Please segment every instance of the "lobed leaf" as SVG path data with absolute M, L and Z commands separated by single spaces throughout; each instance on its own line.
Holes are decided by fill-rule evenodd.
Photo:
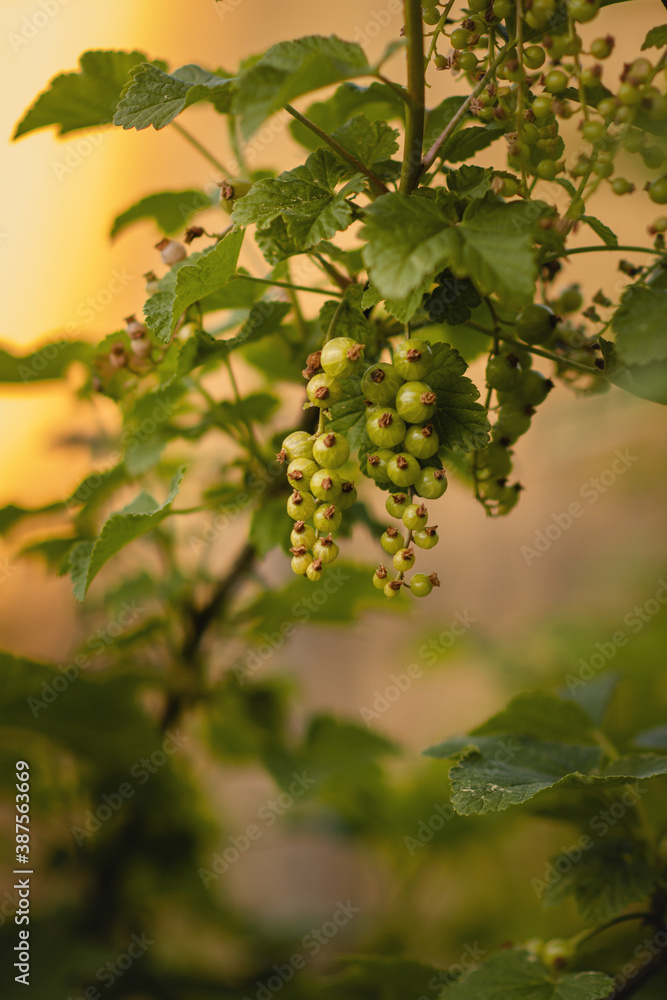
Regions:
M 235 80 L 210 72 L 192 64 L 182 67 L 170 75 L 153 63 L 143 62 L 132 70 L 132 80 L 124 90 L 113 117 L 113 123 L 125 129 L 135 128 L 140 131 L 150 126 L 157 130 L 163 128 L 188 107 L 203 100 L 210 101 L 220 113 L 228 112 Z
M 447 988 L 447 998 L 453 1000 L 602 1000 L 613 991 L 613 980 L 605 974 L 597 972 L 579 972 L 553 976 L 543 964 L 527 952 L 519 949 L 508 949 L 493 956 L 469 972 L 460 980 Z
M 180 191 L 168 191 L 152 194 L 140 200 L 115 217 L 110 232 L 110 238 L 115 238 L 121 231 L 138 221 L 146 219 L 153 219 L 163 234 L 171 236 L 183 229 L 194 215 L 212 204 L 211 198 L 201 190 L 188 189 Z

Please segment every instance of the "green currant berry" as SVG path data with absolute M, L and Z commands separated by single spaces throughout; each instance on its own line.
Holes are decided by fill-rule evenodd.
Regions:
M 353 482 L 349 481 L 342 481 L 341 486 L 341 492 L 336 501 L 337 506 L 342 510 L 346 510 L 352 506 L 357 500 L 357 491 Z
M 614 166 L 611 161 L 601 161 L 599 160 L 594 163 L 593 168 L 594 173 L 602 178 L 608 178 L 613 174 Z
M 589 120 L 582 125 L 582 135 L 589 141 L 594 142 L 602 137 L 606 131 L 604 123 L 598 120 Z
M 321 580 L 323 573 L 323 562 L 319 559 L 314 559 L 308 566 L 306 570 L 306 575 L 309 581 L 314 582 L 318 582 Z
M 424 23 L 428 25 L 436 25 L 440 19 L 440 13 L 434 8 L 428 8 L 423 11 L 423 15 L 422 15 Z
M 650 230 L 651 233 L 665 233 L 667 230 L 667 216 L 661 216 L 654 219 L 651 225 Z M 665 279 L 665 274 L 661 275 L 663 282 Z M 661 285 L 657 287 L 665 287 Z
M 531 108 L 537 119 L 544 119 L 552 113 L 552 99 L 549 95 L 541 94 L 533 101 Z
M 309 566 L 313 560 L 313 555 L 303 547 L 293 547 L 290 551 L 292 552 L 291 567 L 294 573 L 298 575 L 305 575 Z
M 539 138 L 539 129 L 534 123 L 528 122 L 521 128 L 521 141 L 529 145 L 531 145 L 537 142 Z
M 517 344 L 511 345 L 503 345 L 501 348 L 501 354 L 506 355 L 512 355 L 517 359 L 522 370 L 526 370 L 532 367 L 532 356 L 529 350 Z
M 485 11 L 488 5 L 488 0 L 468 0 L 468 6 L 470 10 L 476 13 L 480 13 Z
M 342 489 L 342 483 L 339 475 L 333 470 L 322 468 L 313 474 L 310 484 L 310 489 L 313 495 L 322 502 L 331 503 L 337 500 L 341 493 Z
M 538 406 L 543 402 L 553 387 L 553 384 L 551 380 L 543 376 L 537 371 L 532 370 L 522 373 L 520 383 L 517 389 L 517 398 L 526 405 L 531 406 Z
M 469 52 L 462 52 L 458 57 L 457 64 L 461 70 L 467 73 L 472 73 L 477 69 L 478 63 L 478 59 L 474 52 L 467 51 Z
M 566 89 L 568 85 L 568 75 L 560 69 L 555 69 L 548 72 L 546 75 L 544 84 L 547 91 L 553 94 L 557 94 L 560 93 Z
M 512 354 L 501 354 L 489 358 L 486 367 L 486 383 L 489 388 L 499 390 L 510 391 L 518 384 L 520 377 L 519 360 L 517 356 Z
M 406 430 L 406 423 L 395 409 L 386 407 L 380 410 L 367 420 L 367 433 L 373 443 L 382 448 L 390 448 L 398 444 L 403 440 Z
M 297 458 L 313 458 L 314 438 L 306 432 L 302 431 L 296 431 L 289 434 L 284 440 L 282 444 L 282 449 L 285 453 L 286 457 L 291 461 Z
M 413 532 L 413 540 L 419 548 L 430 549 L 439 543 L 439 537 L 437 533 L 437 526 L 427 526 Z
M 326 537 L 322 537 L 316 540 L 313 546 L 313 555 L 315 559 L 319 559 L 324 564 L 329 564 L 335 561 L 339 553 L 339 547 L 333 539 L 330 533 Z
M 576 945 L 569 940 L 561 939 L 553 939 L 546 942 L 541 950 L 540 958 L 547 967 L 553 971 L 559 971 L 564 969 L 570 964 L 576 953 Z
M 512 461 L 511 454 L 504 446 L 499 443 L 492 442 L 484 449 L 477 453 L 478 478 L 483 479 L 498 479 L 506 476 L 511 472 L 512 466 Z
M 411 380 L 418 380 L 424 378 L 433 368 L 434 360 L 431 346 L 428 342 L 414 338 L 410 338 L 401 342 L 394 351 L 393 362 L 394 369 L 402 379 Z
M 503 515 L 509 513 L 515 507 L 518 502 L 521 488 L 518 484 L 510 486 L 505 486 L 502 492 L 498 508 L 498 514 Z
M 567 0 L 567 4 L 568 12 L 573 20 L 580 23 L 585 23 L 595 18 L 599 10 L 600 4 L 600 0 Z
M 406 452 L 401 452 L 391 457 L 387 464 L 387 471 L 391 482 L 400 487 L 405 487 L 413 485 L 419 476 L 421 471 L 418 461 L 415 457 Z
M 634 185 L 625 178 L 621 177 L 615 177 L 611 184 L 614 194 L 621 195 L 632 193 L 634 190 Z
M 612 35 L 595 39 L 591 44 L 591 53 L 595 59 L 600 60 L 608 58 L 611 54 L 615 43 Z
M 404 547 L 404 539 L 397 529 L 390 526 L 382 535 L 380 539 L 380 543 L 382 547 L 388 554 L 393 555 Z
M 650 184 L 648 191 L 650 199 L 657 204 L 663 204 L 667 203 L 667 177 L 663 177 L 655 180 Z
M 361 389 L 363 394 L 373 403 L 384 406 L 393 404 L 398 390 L 404 381 L 392 365 L 380 362 L 367 369 L 361 380 Z
M 637 130 L 627 131 L 624 137 L 622 143 L 624 149 L 631 153 L 638 153 L 643 149 L 645 138 L 644 133 Z
M 322 346 L 320 363 L 326 374 L 337 377 L 348 377 L 357 373 L 363 360 L 364 345 L 346 337 L 338 337 L 329 341 Z
M 307 384 L 306 390 L 308 398 L 312 404 L 320 408 L 328 407 L 336 403 L 342 397 L 342 387 L 336 378 L 326 373 L 314 375 Z
M 641 101 L 642 97 L 641 91 L 637 85 L 627 80 L 620 84 L 617 97 L 623 105 L 632 106 L 638 105 Z
M 652 78 L 654 71 L 653 66 L 649 60 L 644 57 L 639 57 L 631 63 L 627 76 L 642 83 L 647 83 Z
M 527 67 L 532 70 L 540 68 L 544 63 L 546 56 L 544 49 L 538 45 L 529 45 L 524 51 L 524 62 Z
M 395 580 L 393 580 L 386 583 L 384 589 L 384 593 L 386 597 L 392 599 L 398 596 L 402 588 L 402 582 Z
M 312 477 L 318 470 L 319 466 L 312 459 L 302 458 L 297 458 L 290 463 L 287 469 L 287 478 L 293 488 L 301 490 L 309 490 Z
M 453 30 L 450 37 L 450 42 L 453 48 L 457 50 L 462 50 L 467 48 L 469 44 L 471 34 L 467 29 L 459 27 Z
M 398 391 L 396 398 L 396 408 L 400 416 L 409 423 L 415 424 L 425 422 L 433 417 L 437 408 L 437 396 L 425 382 L 417 381 L 407 381 Z
M 419 459 L 425 459 L 430 458 L 437 454 L 439 447 L 439 437 L 432 424 L 429 423 L 423 426 L 414 425 L 409 428 L 405 436 L 403 445 L 404 450 Z
M 339 529 L 342 519 L 342 513 L 340 509 L 333 504 L 323 504 L 315 510 L 313 517 L 313 523 L 317 531 L 328 534 Z
M 557 309 L 559 313 L 574 313 L 580 310 L 583 304 L 584 300 L 578 284 L 570 286 L 562 291 L 557 303 Z
M 313 446 L 313 457 L 318 464 L 335 470 L 344 464 L 349 457 L 350 451 L 346 438 L 341 433 L 330 432 L 315 439 Z
M 414 485 L 417 494 L 425 499 L 437 499 L 443 495 L 447 489 L 448 483 L 444 469 L 430 468 L 422 469 Z
M 508 405 L 499 407 L 498 419 L 492 433 L 493 439 L 501 442 L 505 441 L 509 444 L 513 443 L 530 429 L 531 421 L 531 416 L 525 409 L 518 409 Z
M 509 16 L 513 12 L 514 6 L 511 0 L 494 0 L 493 5 L 493 13 L 498 19 L 502 20 Z
M 386 568 L 381 564 L 375 572 L 372 579 L 374 587 L 383 591 L 388 581 L 388 574 Z
M 665 155 L 661 147 L 656 145 L 649 146 L 642 150 L 641 155 L 644 165 L 650 170 L 656 170 L 661 167 L 665 159 Z
M 546 158 L 540 161 L 535 169 L 537 176 L 541 179 L 549 181 L 554 179 L 560 170 L 557 163 L 550 159 Z
M 614 117 L 617 107 L 617 103 L 615 97 L 605 97 L 600 99 L 597 108 L 600 114 L 607 120 Z
M 661 122 L 667 119 L 667 97 L 660 95 L 650 99 L 644 99 L 642 102 L 643 107 L 649 119 L 655 122 Z
M 546 26 L 555 8 L 555 0 L 533 0 L 532 7 L 526 13 L 526 20 L 530 26 L 536 29 Z
M 423 573 L 418 573 L 413 575 L 410 581 L 410 590 L 413 595 L 417 597 L 425 597 L 429 595 L 433 589 L 432 584 L 428 576 Z
M 427 509 L 424 504 L 413 504 L 407 506 L 402 516 L 402 520 L 405 527 L 411 530 L 425 527 L 428 519 L 428 514 Z
M 309 551 L 312 547 L 316 539 L 316 534 L 314 529 L 303 521 L 301 520 L 295 522 L 290 538 L 291 544 L 295 547 L 304 547 Z
M 314 497 L 310 493 L 294 490 L 287 502 L 287 513 L 294 521 L 305 521 L 311 518 L 317 507 L 317 503 Z
M 394 458 L 394 452 L 388 449 L 381 449 L 367 455 L 366 470 L 368 475 L 377 482 L 381 484 L 386 484 L 389 480 L 388 467 L 388 462 Z
M 414 564 L 415 558 L 414 549 L 411 547 L 407 548 L 403 548 L 393 555 L 393 565 L 397 572 L 402 573 L 410 570 Z
M 557 318 L 549 307 L 536 303 L 532 303 L 524 308 L 517 318 L 516 323 L 516 332 L 518 337 L 525 342 L 531 344 L 543 344 L 549 340 L 557 323 Z
M 393 517 L 398 518 L 402 518 L 403 512 L 409 504 L 409 499 L 407 494 L 403 493 L 396 493 L 390 495 L 387 499 L 385 504 L 387 512 Z

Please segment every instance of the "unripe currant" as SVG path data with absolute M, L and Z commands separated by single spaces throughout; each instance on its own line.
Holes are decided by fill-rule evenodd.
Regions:
M 425 549 L 430 549 L 439 543 L 439 537 L 437 533 L 437 526 L 427 526 L 417 530 L 413 534 L 413 542 L 419 547 Z
M 411 380 L 418 380 L 423 378 L 432 370 L 434 362 L 433 354 L 430 344 L 426 341 L 410 338 L 403 341 L 395 348 L 393 358 L 393 366 L 400 377 Z
M 545 400 L 548 394 L 553 388 L 553 382 L 536 371 L 532 370 L 522 373 L 520 382 L 516 391 L 517 399 L 529 406 L 538 406 Z
M 540 957 L 544 963 L 550 970 L 557 971 L 566 968 L 573 958 L 576 953 L 576 945 L 569 940 L 555 938 L 546 942 L 542 948 Z
M 331 469 L 336 469 L 343 465 L 349 457 L 350 451 L 347 440 L 342 434 L 331 432 L 316 438 L 312 446 L 312 455 L 316 462 Z
M 390 480 L 396 485 L 400 487 L 405 487 L 413 485 L 420 475 L 421 469 L 417 460 L 415 457 L 406 452 L 400 452 L 392 457 L 387 463 L 387 472 Z
M 506 391 L 510 391 L 518 384 L 520 377 L 519 360 L 516 354 L 501 354 L 489 358 L 486 367 L 486 382 L 489 388 Z
M 425 504 L 410 504 L 405 509 L 402 516 L 402 520 L 405 527 L 411 530 L 422 528 L 426 525 L 428 518 L 428 512 Z
M 336 505 L 343 511 L 351 507 L 357 501 L 357 491 L 353 482 L 349 481 L 341 481 L 341 492 L 336 501 Z
M 362 393 L 373 403 L 381 405 L 393 405 L 398 390 L 404 382 L 392 365 L 380 362 L 367 369 L 362 377 L 361 384 Z
M 444 469 L 428 468 L 422 469 L 414 485 L 416 493 L 421 497 L 428 499 L 437 499 L 443 495 L 447 489 L 448 483 Z
M 372 579 L 374 587 L 383 591 L 388 581 L 388 573 L 386 567 L 381 564 L 375 572 Z
M 394 452 L 387 449 L 382 449 L 368 454 L 366 462 L 366 470 L 368 475 L 378 483 L 384 484 L 389 482 L 388 466 L 388 462 L 394 458 Z
M 342 387 L 336 378 L 326 373 L 321 373 L 312 377 L 308 383 L 306 389 L 308 398 L 312 404 L 320 408 L 329 407 L 338 401 L 342 395 Z
M 304 431 L 296 431 L 289 434 L 282 443 L 282 449 L 285 453 L 286 458 L 291 460 L 298 458 L 312 458 L 314 451 L 313 439 L 311 435 Z
M 520 492 L 522 487 L 517 483 L 510 486 L 505 486 L 499 499 L 498 513 L 502 515 L 508 514 L 518 502 Z
M 405 450 L 417 458 L 422 460 L 430 458 L 437 454 L 439 447 L 439 437 L 432 424 L 429 423 L 423 426 L 414 425 L 409 428 L 405 436 L 403 446 Z
M 367 432 L 372 442 L 382 448 L 390 448 L 400 443 L 403 439 L 407 430 L 405 422 L 395 409 L 387 407 L 378 409 L 367 421 Z
M 387 512 L 393 517 L 398 518 L 402 518 L 403 513 L 409 504 L 409 498 L 407 494 L 403 493 L 396 493 L 390 495 L 387 499 L 385 504 Z
M 324 564 L 328 564 L 334 562 L 339 553 L 339 548 L 337 544 L 333 539 L 331 534 L 326 535 L 328 536 L 317 539 L 313 546 L 313 555 L 315 559 L 319 559 Z
M 393 555 L 393 565 L 397 572 L 402 573 L 410 570 L 414 564 L 415 560 L 415 555 L 413 547 L 399 549 L 400 550 Z
M 492 431 L 493 440 L 501 442 L 506 440 L 508 444 L 514 443 L 517 439 L 529 430 L 531 423 L 530 407 L 517 408 L 508 404 L 500 407 L 497 422 Z
M 220 204 L 227 213 L 231 214 L 236 201 L 248 193 L 252 186 L 251 182 L 242 178 L 230 178 L 229 180 L 225 179 L 219 184 L 220 188 Z
M 403 585 L 401 581 L 395 580 L 391 580 L 385 584 L 384 590 L 385 596 L 391 599 L 396 597 L 399 595 Z
M 413 595 L 417 597 L 426 597 L 431 593 L 433 586 L 429 577 L 423 573 L 418 573 L 413 575 L 410 581 L 410 590 Z
M 549 340 L 558 321 L 557 317 L 549 307 L 536 303 L 532 303 L 524 308 L 517 318 L 516 323 L 516 334 L 525 342 L 531 344 L 542 344 Z
M 289 463 L 287 470 L 287 479 L 294 488 L 300 490 L 309 490 L 312 476 L 319 471 L 319 466 L 312 459 L 304 458 L 298 458 Z
M 294 573 L 298 575 L 304 575 L 307 571 L 308 567 L 313 560 L 312 554 L 303 547 L 294 547 L 289 550 L 292 552 L 291 566 Z
M 165 265 L 171 266 L 187 257 L 187 250 L 183 244 L 174 240 L 163 238 L 155 246 L 161 253 L 162 260 Z
M 316 498 L 326 503 L 331 503 L 337 500 L 341 493 L 342 489 L 342 482 L 339 475 L 333 470 L 325 469 L 318 469 L 312 476 L 310 483 L 310 491 Z
M 295 521 L 301 520 L 305 521 L 311 518 L 317 508 L 317 503 L 314 497 L 310 493 L 294 490 L 287 502 L 287 513 Z
M 493 442 L 484 449 L 477 453 L 477 457 L 478 479 L 498 479 L 506 476 L 511 472 L 512 466 L 512 460 L 511 453 L 500 443 Z
M 364 345 L 346 337 L 337 337 L 325 343 L 321 351 L 320 364 L 327 374 L 337 377 L 348 377 L 357 373 L 363 361 Z
M 418 424 L 431 419 L 435 414 L 437 407 L 437 396 L 425 382 L 419 381 L 408 381 L 399 388 L 396 398 L 396 408 L 401 417 L 409 423 Z
M 295 521 L 290 537 L 291 544 L 296 547 L 304 547 L 309 550 L 311 550 L 316 539 L 316 534 L 313 528 L 302 520 Z
M 321 559 L 314 559 L 308 566 L 306 570 L 306 577 L 312 582 L 319 582 L 323 574 L 323 563 Z
M 388 554 L 393 555 L 404 547 L 404 538 L 395 527 L 389 526 L 380 538 L 380 543 L 382 547 Z
M 342 512 L 335 504 L 323 504 L 315 510 L 313 517 L 313 523 L 316 529 L 322 533 L 327 533 L 337 531 L 340 526 L 342 519 Z

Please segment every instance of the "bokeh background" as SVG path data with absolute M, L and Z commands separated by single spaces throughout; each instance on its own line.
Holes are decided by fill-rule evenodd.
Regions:
M 630 638 L 603 669 L 620 669 L 625 678 L 613 715 L 621 734 L 663 721 L 667 696 L 664 661 L 667 620 L 664 609 L 647 613 L 636 632 L 628 617 L 656 596 L 665 577 L 665 409 L 617 391 L 581 400 L 560 386 L 541 409 L 528 436 L 516 449 L 516 468 L 526 489 L 510 518 L 491 522 L 456 481 L 440 505 L 441 543 L 433 557 L 443 588 L 407 616 L 372 611 L 342 628 L 308 623 L 259 670 L 259 678 L 284 677 L 297 689 L 300 716 L 330 710 L 359 724 L 396 675 L 417 663 L 419 675 L 395 703 L 367 724 L 402 748 L 388 768 L 393 846 L 379 846 L 361 822 L 357 839 L 336 831 L 336 823 L 279 821 L 210 889 L 223 913 L 234 908 L 235 919 L 185 919 L 174 899 L 145 906 L 162 914 L 152 926 L 157 942 L 150 959 L 179 975 L 194 967 L 214 985 L 179 988 L 176 997 L 226 996 L 214 978 L 232 969 L 249 976 L 274 960 L 268 945 L 259 962 L 243 934 L 260 942 L 287 940 L 295 928 L 317 927 L 334 912 L 338 900 L 352 899 L 361 912 L 312 963 L 330 968 L 337 953 L 365 948 L 386 953 L 396 949 L 444 968 L 475 942 L 490 951 L 507 939 L 557 935 L 572 925 L 572 911 L 540 911 L 530 880 L 572 835 L 535 818 L 450 820 L 427 847 L 412 854 L 402 840 L 447 799 L 445 770 L 419 757 L 425 746 L 480 722 L 518 690 L 561 684 L 621 628 Z M 3 157 L 0 227 L 0 339 L 5 346 L 25 350 L 62 331 L 94 341 L 119 328 L 123 317 L 140 309 L 144 295 L 143 273 L 157 264 L 153 223 L 141 223 L 110 242 L 108 231 L 117 213 L 152 190 L 213 185 L 219 176 L 174 132 L 108 130 L 58 139 L 50 129 L 10 144 L 14 124 L 52 75 L 75 67 L 80 52 L 93 48 L 137 48 L 177 66 L 190 62 L 227 69 L 278 40 L 319 32 L 358 40 L 372 57 L 400 33 L 400 16 L 388 14 L 382 0 L 340 0 L 336 3 L 190 0 L 122 0 L 106 5 L 87 0 L 3 0 L 0 35 L 4 97 L 0 111 Z M 97 423 L 112 431 L 119 421 L 113 404 L 77 402 L 72 391 L 82 374 L 73 368 L 68 382 L 1 390 L 0 503 L 38 504 L 67 495 L 92 466 L 88 449 L 63 442 Z M 17 654 L 64 663 L 85 632 L 67 580 L 55 578 L 39 563 L 17 559 L 16 550 L 26 539 L 20 534 L 2 550 L 5 568 L 0 589 L 0 646 Z M 217 764 L 196 748 L 194 737 L 184 755 L 213 819 L 225 830 L 211 835 L 221 845 L 244 830 L 276 788 L 258 767 Z M 615 80 L 626 56 L 637 52 L 647 29 L 665 18 L 659 0 L 635 0 L 605 10 L 585 34 L 614 34 L 618 46 L 604 73 Z M 630 198 L 615 198 L 604 184 L 591 211 L 611 223 L 623 243 L 642 242 L 655 211 L 641 190 Z M 589 295 L 602 287 L 612 298 L 618 287 L 616 253 L 575 259 L 562 274 L 562 285 L 578 280 Z M 224 160 L 231 154 L 213 111 L 195 106 L 183 121 Z M 79 860 L 66 820 L 36 835 L 43 859 L 57 846 L 75 873 Z M 51 916 L 65 908 L 74 883 L 51 872 L 35 899 Z M 585 511 L 538 556 L 526 556 L 526 548 L 577 500 Z M 302 153 L 282 129 L 261 153 L 265 165 L 294 166 Z M 101 995 L 134 997 L 171 996 L 153 986 L 125 988 L 121 979 Z M 458 91 L 448 74 L 432 75 L 429 104 Z M 284 560 L 270 556 L 263 571 L 278 583 L 285 578 Z M 299 396 L 285 387 L 283 415 L 297 418 Z M 359 534 L 354 554 L 374 560 L 374 543 Z M 645 178 L 630 158 L 624 172 L 641 189 Z M 260 274 L 260 255 L 249 247 L 245 264 Z M 109 298 L 110 280 L 120 273 L 123 289 Z M 91 957 L 80 955 L 69 963 L 79 974 Z M 249 388 L 260 380 L 249 367 L 241 376 Z M 1 871 L 0 891 L 9 891 L 12 876 Z M 155 892 L 137 871 L 137 891 Z M 453 636 L 452 623 L 467 621 L 463 636 Z M 100 577 L 100 592 L 123 567 Z M 369 796 L 364 821 L 380 806 Z M 183 811 L 189 804 L 177 789 L 173 797 Z M 388 65 L 402 79 L 399 57 Z M 482 385 L 482 371 L 473 363 L 472 376 Z M 575 242 L 592 243 L 590 235 L 576 233 Z

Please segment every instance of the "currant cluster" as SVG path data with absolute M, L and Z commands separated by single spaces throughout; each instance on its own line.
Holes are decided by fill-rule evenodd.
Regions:
M 489 357 L 486 368 L 486 382 L 489 393 L 494 392 L 497 400 L 496 421 L 492 428 L 490 444 L 483 450 L 475 453 L 473 459 L 473 472 L 478 497 L 491 515 L 505 515 L 517 504 L 522 486 L 517 482 L 509 485 L 508 480 L 513 468 L 511 447 L 529 428 L 537 407 L 544 402 L 554 383 L 532 368 L 532 354 L 515 344 L 503 346 Z M 549 307 L 535 303 L 524 308 L 516 320 L 516 334 L 527 344 L 536 345 L 548 342 L 559 320 Z
M 374 575 L 374 584 L 392 599 L 405 585 L 416 596 L 425 596 L 438 584 L 437 575 L 415 574 L 407 584 L 405 575 L 415 563 L 414 545 L 427 550 L 439 542 L 436 527 L 428 525 L 428 512 L 424 503 L 415 503 L 413 498 L 438 499 L 447 489 L 446 473 L 438 464 L 439 436 L 432 422 L 437 406 L 437 396 L 426 380 L 434 365 L 432 347 L 425 341 L 409 338 L 395 348 L 391 363 L 378 362 L 366 368 L 360 380 L 366 403 L 367 452 L 363 460 L 365 473 L 383 489 L 401 489 L 409 491 L 393 493 L 387 501 L 387 512 L 403 522 L 407 536 L 391 525 L 381 537 L 382 548 L 393 557 L 394 577 L 381 565 Z M 327 428 L 332 406 L 343 397 L 342 379 L 361 373 L 364 347 L 347 337 L 338 337 L 326 342 L 321 351 L 310 354 L 304 374 L 308 379 L 306 390 L 309 404 L 321 410 L 316 434 L 295 430 L 283 442 L 278 460 L 288 461 L 287 478 L 293 489 L 286 509 L 295 522 L 291 537 L 292 570 L 318 581 L 325 565 L 335 560 L 339 549 L 332 536 L 340 529 L 343 511 L 353 504 L 357 495 L 353 482 L 342 479 L 338 471 L 350 457 L 350 446 L 342 433 Z

